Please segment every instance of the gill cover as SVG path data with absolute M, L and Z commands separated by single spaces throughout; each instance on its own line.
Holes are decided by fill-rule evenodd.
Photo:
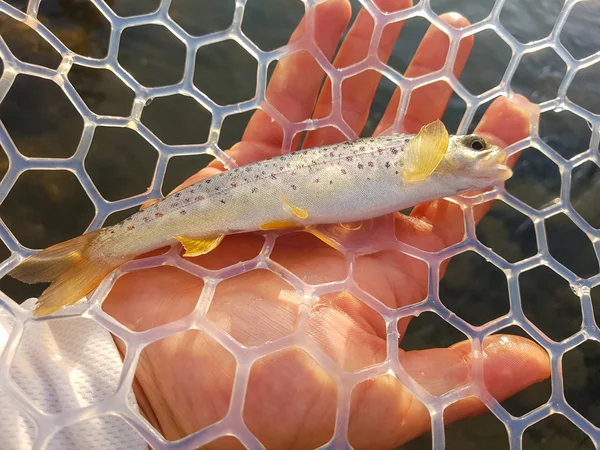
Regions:
M 403 176 L 404 182 L 409 183 L 419 182 L 425 180 L 433 173 L 444 157 L 449 145 L 449 136 L 444 124 L 439 120 L 436 121 L 422 127 L 418 134 L 410 141 L 407 147 L 405 157 L 405 163 L 403 171 Z

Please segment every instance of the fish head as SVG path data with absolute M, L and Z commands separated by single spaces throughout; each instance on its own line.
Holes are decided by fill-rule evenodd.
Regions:
M 465 189 L 479 189 L 502 183 L 512 176 L 512 170 L 505 164 L 507 155 L 505 150 L 489 143 L 483 137 L 476 135 L 450 136 L 448 149 L 436 172 L 441 175 L 458 188 Z

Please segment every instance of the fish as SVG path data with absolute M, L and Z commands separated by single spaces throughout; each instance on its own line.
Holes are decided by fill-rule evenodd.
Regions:
M 304 227 L 319 224 L 349 223 L 373 218 L 414 206 L 419 203 L 490 187 L 509 179 L 513 172 L 505 165 L 506 151 L 491 144 L 478 135 L 449 135 L 442 122 L 438 120 L 422 127 L 418 134 L 397 134 L 383 135 L 292 152 L 225 171 L 187 187 L 134 214 L 118 224 L 98 229 L 40 251 L 27 258 L 9 272 L 10 276 L 26 283 L 52 283 L 38 298 L 33 316 L 43 317 L 79 301 L 95 289 L 105 277 L 127 262 L 152 250 L 179 243 L 184 246 L 183 258 L 206 254 L 215 249 L 226 235 L 241 233 Z

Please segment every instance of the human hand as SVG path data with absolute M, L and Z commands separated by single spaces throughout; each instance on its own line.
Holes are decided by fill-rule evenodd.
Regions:
M 149 345 L 140 356 L 134 387 L 143 415 L 170 440 L 179 439 L 220 420 L 227 414 L 235 372 L 235 361 L 223 347 L 200 331 L 185 331 Z M 332 437 L 338 393 L 335 381 L 306 353 L 292 349 L 269 355 L 255 364 L 250 374 L 243 416 L 248 429 L 268 448 L 316 448 Z M 206 317 L 245 346 L 256 346 L 294 331 L 300 301 L 294 288 L 267 270 L 254 270 L 219 283 Z M 382 362 L 386 357 L 386 329 L 380 315 L 353 295 L 343 292 L 323 295 L 309 312 L 307 331 L 310 340 L 346 371 L 355 371 Z M 133 331 L 146 330 L 185 316 L 195 308 L 204 284 L 201 279 L 172 267 L 164 266 L 126 274 L 117 281 L 102 308 Z M 430 429 L 429 411 L 396 379 L 386 375 L 361 384 L 353 391 L 348 437 L 354 448 L 392 448 Z M 332 106 L 329 80 L 318 98 L 323 75 L 316 61 L 305 51 L 288 56 L 278 64 L 268 88 L 267 100 L 291 122 L 326 116 Z M 536 344 L 520 337 L 496 335 L 485 339 L 483 359 L 486 389 L 500 401 L 550 375 L 548 355 Z M 427 291 L 427 272 L 406 255 L 386 251 L 363 257 L 353 272 L 355 283 L 392 309 L 422 301 Z M 349 267 L 344 256 L 307 233 L 291 233 L 278 238 L 272 258 L 311 286 L 345 278 Z M 394 215 L 395 233 L 401 240 L 428 251 L 438 251 L 463 239 L 463 214 L 458 205 L 442 200 L 416 206 L 410 216 Z M 447 348 L 399 353 L 400 364 L 411 377 L 436 396 L 469 382 L 471 374 L 471 347 L 468 340 Z M 488 109 L 476 131 L 493 143 L 504 147 L 529 135 L 530 117 L 526 100 L 498 98 Z M 260 109 L 252 118 L 241 141 L 227 153 L 240 165 L 280 154 L 284 135 L 280 127 Z M 380 76 L 371 70 L 343 82 L 343 117 L 357 134 L 364 126 Z M 413 132 L 442 116 L 452 92 L 448 85 L 439 81 L 413 93 L 404 124 L 406 132 Z M 351 15 L 348 0 L 328 0 L 316 9 L 315 39 L 325 55 L 331 58 Z M 192 261 L 206 268 L 220 268 L 256 257 L 262 247 L 263 237 L 256 233 L 228 236 L 216 250 Z M 447 36 L 433 26 L 426 34 L 406 74 L 413 77 L 437 70 L 444 64 L 449 44 Z M 345 67 L 365 57 L 373 27 L 369 14 L 362 10 L 336 57 L 335 66 Z M 481 401 L 465 398 L 446 409 L 445 424 L 484 411 Z M 304 146 L 308 148 L 340 141 L 342 135 L 332 128 L 309 131 Z M 400 23 L 385 28 L 379 50 L 381 61 L 387 61 L 400 29 Z M 392 124 L 398 107 L 399 91 L 395 92 L 376 132 L 382 132 Z M 454 71 L 461 73 L 473 44 L 467 38 L 461 44 Z M 396 10 L 409 7 L 409 0 L 378 0 L 382 10 Z M 215 163 L 185 182 L 187 186 L 224 169 Z M 456 27 L 466 26 L 467 20 L 457 15 L 444 15 L 443 20 Z M 476 219 L 480 220 L 490 205 L 475 208 Z M 291 40 L 301 38 L 305 24 L 301 23 Z M 398 323 L 401 337 L 406 329 L 409 318 Z

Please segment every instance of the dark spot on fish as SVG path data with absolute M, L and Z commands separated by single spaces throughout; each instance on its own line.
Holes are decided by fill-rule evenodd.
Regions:
M 374 167 L 374 163 L 371 161 L 369 161 L 368 164 L 369 167 Z
M 276 179 L 276 177 L 277 179 L 276 174 L 272 173 L 271 176 L 272 179 Z
M 196 196 L 196 200 L 200 201 L 205 200 L 205 196 L 201 195 L 197 197 Z M 162 215 L 161 216 L 162 218 Z
M 357 165 L 358 169 L 363 169 L 364 167 L 362 163 L 360 163 Z
M 365 150 L 365 146 L 364 145 L 359 147 L 361 151 L 364 151 Z
M 295 185 L 291 185 L 291 188 L 294 190 L 298 189 L 297 188 L 297 186 Z
M 174 196 L 175 198 L 179 198 L 181 195 L 181 193 L 176 193 Z
M 161 218 L 165 215 L 163 214 L 159 212 L 158 211 L 155 215 L 156 218 Z M 202 198 L 203 200 L 203 197 Z
M 221 199 L 220 202 L 223 204 L 225 204 L 225 200 Z
M 341 173 L 344 175 L 348 172 L 344 169 L 341 169 Z
M 391 149 L 391 153 L 394 155 L 396 155 L 398 152 L 398 150 L 396 149 Z
M 329 153 L 329 155 L 332 159 L 334 156 L 334 152 L 333 151 Z
M 385 167 L 388 168 L 392 167 L 391 166 L 390 162 L 389 161 L 385 163 Z
M 398 175 L 399 173 L 399 171 L 395 171 L 395 174 Z
M 330 185 L 333 184 L 333 180 L 330 180 L 329 183 Z
M 314 178 L 313 183 L 319 183 L 319 179 L 317 179 L 319 178 L 315 179 Z
M 280 171 L 283 171 L 284 169 L 283 165 L 282 167 L 281 165 L 279 168 Z
M 206 184 L 210 184 L 212 180 L 210 178 L 206 180 L 205 181 Z
M 383 149 L 378 149 L 377 152 L 378 150 L 378 154 L 382 154 L 383 153 Z
M 353 157 L 352 156 L 348 156 L 347 158 L 346 156 L 346 160 L 349 162 L 352 162 L 353 161 Z
M 231 187 L 234 188 L 238 187 L 237 186 L 237 184 L 235 183 L 231 183 Z
M 186 213 L 186 211 L 185 210 L 181 210 L 180 213 L 181 215 L 185 215 Z
M 133 225 L 129 226 L 127 228 L 128 231 L 131 231 L 135 229 L 135 226 Z
M 258 189 L 255 187 L 253 189 L 252 187 L 251 193 L 256 193 Z

